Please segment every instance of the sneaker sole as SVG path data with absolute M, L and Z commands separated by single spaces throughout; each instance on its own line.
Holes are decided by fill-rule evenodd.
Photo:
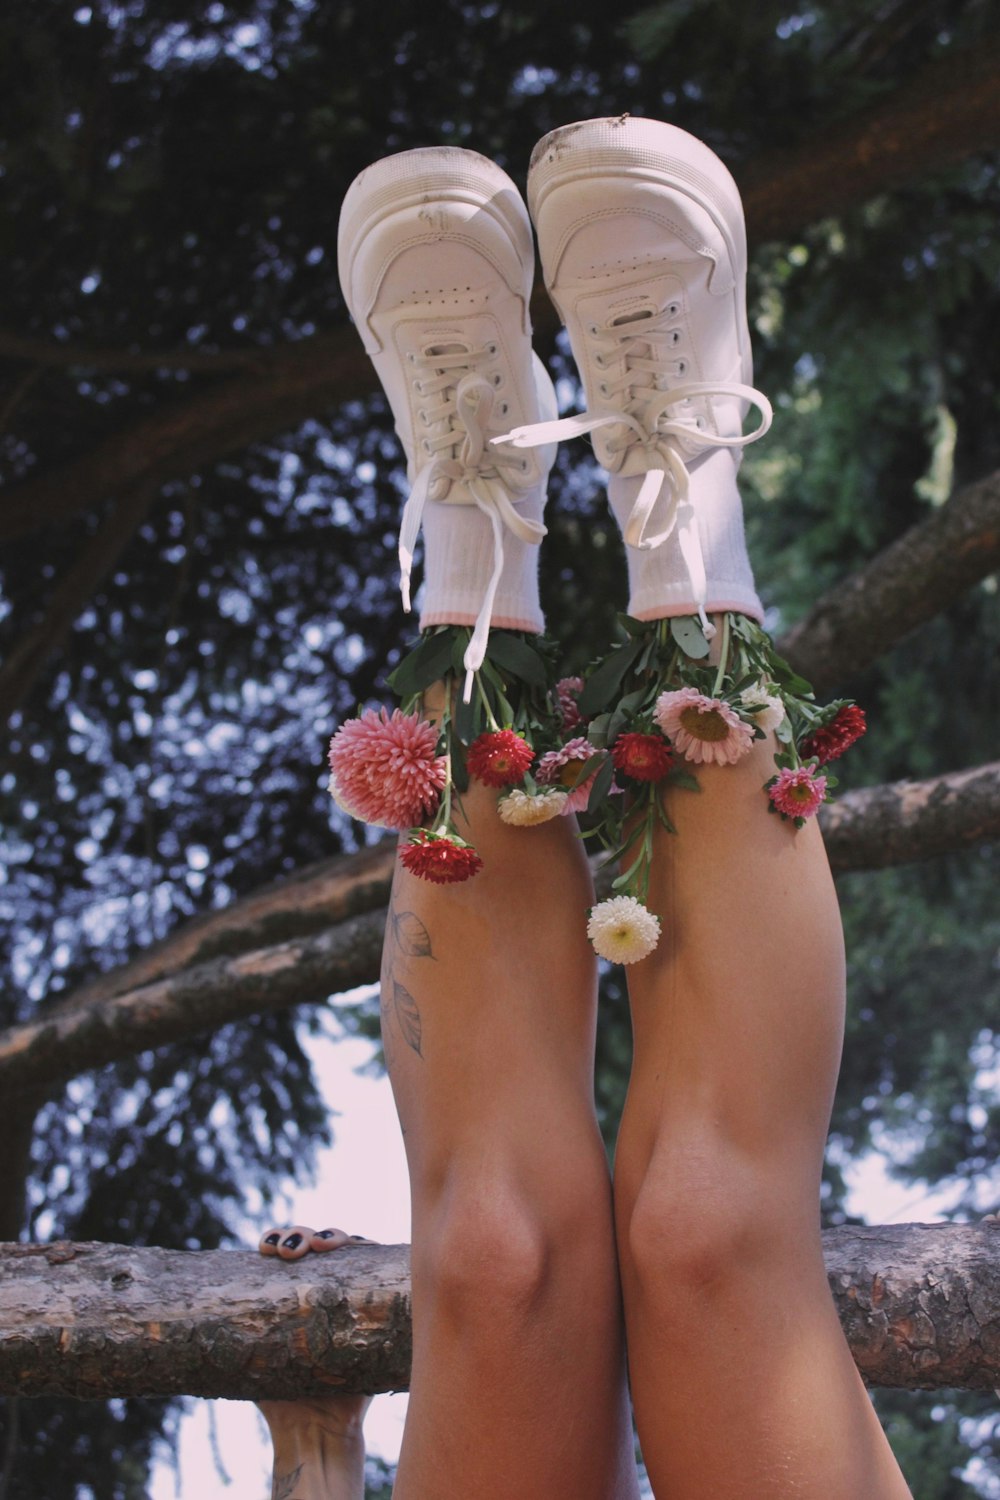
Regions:
M 384 158 L 364 170 L 351 185 L 343 201 L 338 228 L 338 268 L 342 293 L 354 322 L 359 323 L 359 312 L 352 304 L 350 289 L 355 258 L 369 235 L 391 217 L 425 226 L 429 237 L 448 237 L 443 218 L 435 225 L 434 214 L 452 202 L 489 215 L 506 234 L 520 266 L 520 284 L 510 288 L 524 300 L 523 327 L 530 336 L 528 308 L 534 276 L 534 242 L 527 210 L 514 182 L 501 168 L 479 153 L 454 147 L 425 147 Z M 511 280 L 484 250 L 508 286 Z
M 729 171 L 712 150 L 691 134 L 664 122 L 625 116 L 585 121 L 560 127 L 542 138 L 533 150 L 528 177 L 528 198 L 531 215 L 537 227 L 547 199 L 553 193 L 584 181 L 592 188 L 606 178 L 620 181 L 623 175 L 638 183 L 651 183 L 688 198 L 710 216 L 727 246 L 735 286 L 740 344 L 746 384 L 752 381 L 749 327 L 746 312 L 746 281 L 747 259 L 745 223 L 738 189 Z

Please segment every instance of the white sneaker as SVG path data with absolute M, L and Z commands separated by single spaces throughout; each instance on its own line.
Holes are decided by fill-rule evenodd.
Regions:
M 426 591 L 421 624 L 460 623 L 476 625 L 464 663 L 470 676 L 482 662 L 491 619 L 510 628 L 538 631 L 544 627 L 538 600 L 536 547 L 545 533 L 542 517 L 545 484 L 555 446 L 527 455 L 491 443 L 511 423 L 536 423 L 557 413 L 552 383 L 531 350 L 528 306 L 535 269 L 530 219 L 514 183 L 499 167 L 473 151 L 435 146 L 390 156 L 363 171 L 348 190 L 339 218 L 338 255 L 342 292 L 390 402 L 413 488 L 404 508 L 399 538 L 404 607 L 409 608 L 409 575 L 418 532 L 424 523 Z
M 627 543 L 632 593 L 629 612 L 644 617 L 697 611 L 707 627 L 706 609 L 734 609 L 762 617 L 746 553 L 736 476 L 743 446 L 763 435 L 772 420 L 768 399 L 752 388 L 752 361 L 746 311 L 746 239 L 741 202 L 731 174 L 710 149 L 686 132 L 661 122 L 624 116 L 569 125 L 551 132 L 534 149 L 529 175 L 529 201 L 538 235 L 545 282 L 569 335 L 588 407 L 583 416 L 506 435 L 506 440 L 524 446 L 592 431 L 596 455 L 610 473 L 609 495 Z M 751 404 L 761 411 L 761 426 L 745 437 L 741 426 Z

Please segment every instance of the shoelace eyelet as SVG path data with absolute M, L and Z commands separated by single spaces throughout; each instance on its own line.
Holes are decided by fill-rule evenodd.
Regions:
M 670 331 L 669 341 L 671 346 L 675 347 L 681 342 L 681 335 L 680 330 L 675 329 Z
M 680 302 L 674 301 L 667 305 L 666 311 L 668 315 L 672 317 L 677 316 L 680 312 Z
M 486 353 L 491 357 L 497 356 L 498 351 L 498 347 L 495 343 L 486 344 Z

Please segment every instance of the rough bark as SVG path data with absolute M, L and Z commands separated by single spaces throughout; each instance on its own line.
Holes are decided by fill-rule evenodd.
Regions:
M 344 327 L 298 344 L 261 352 L 254 372 L 199 389 L 68 463 L 11 486 L 0 526 L 0 542 L 85 511 L 140 480 L 159 486 L 258 441 L 266 440 L 307 418 L 375 388 L 374 373 L 353 330 Z M 826 127 L 792 151 L 747 164 L 740 173 L 750 239 L 782 238 L 827 214 L 841 212 L 898 183 L 953 164 L 1000 142 L 1000 48 L 988 43 L 932 62 L 895 93 L 833 130 Z M 542 294 L 531 299 L 536 328 L 544 341 L 555 329 L 555 313 Z M 135 356 L 123 351 L 125 369 Z M 28 349 L 10 351 L 26 358 Z M 191 357 L 204 365 L 205 354 Z
M 1000 470 L 957 491 L 947 503 L 895 541 L 854 574 L 831 588 L 799 623 L 779 641 L 779 648 L 812 683 L 820 699 L 870 665 L 912 629 L 934 616 L 962 592 L 1000 568 Z
M 190 1395 L 254 1399 L 345 1391 L 381 1391 L 407 1388 L 411 1355 L 408 1246 L 358 1246 L 288 1265 L 247 1251 L 179 1252 L 95 1244 L 0 1245 L 0 1393 L 78 1397 Z M 990 1225 L 909 1225 L 832 1230 L 823 1236 L 829 1282 L 855 1359 L 868 1384 L 888 1387 L 988 1389 L 1000 1383 L 1000 1227 Z
M 0 1067 L 5 1099 L 24 1097 L 93 1068 L 134 1055 L 149 1048 L 213 1031 L 230 1021 L 247 1019 L 257 1014 L 306 1003 L 320 1003 L 329 996 L 374 980 L 379 968 L 385 913 L 383 908 L 351 918 L 323 932 L 232 957 L 209 960 L 128 993 L 63 1013 L 55 1012 L 41 1020 L 8 1030 L 0 1038 Z
M 1000 760 L 989 764 L 919 782 L 905 780 L 846 793 L 823 812 L 823 829 L 831 865 L 835 871 L 881 868 L 927 858 L 1000 839 Z
M 393 842 L 317 865 L 287 881 L 183 927 L 174 937 L 53 1005 L 38 1020 L 0 1032 L 0 1081 L 5 1099 L 14 1101 L 90 1069 L 263 1012 L 298 1004 L 321 1002 L 331 995 L 377 979 L 387 896 L 395 859 Z M 823 813 L 823 824 L 833 867 L 838 871 L 883 867 L 1000 838 L 1000 763 L 918 782 L 902 782 L 851 792 Z M 612 873 L 605 869 L 596 875 L 598 894 L 606 895 Z
M 150 984 L 159 979 L 213 959 L 245 953 L 329 929 L 351 917 L 386 907 L 395 861 L 396 839 L 392 836 L 370 849 L 317 862 L 224 908 L 190 919 L 164 940 L 143 950 L 133 960 L 94 978 L 58 1002 L 53 1009 L 60 1015 Z

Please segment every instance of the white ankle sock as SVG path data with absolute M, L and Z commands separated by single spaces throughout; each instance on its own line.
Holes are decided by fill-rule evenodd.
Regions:
M 445 624 L 475 625 L 495 564 L 494 527 L 490 517 L 475 506 L 428 498 L 423 515 L 424 559 L 424 585 L 419 628 Z M 500 528 L 504 562 L 492 610 L 492 626 L 539 634 L 544 628 L 544 617 L 540 607 L 538 581 L 539 546 L 522 541 L 506 526 Z M 536 456 L 542 478 L 534 485 L 522 491 L 511 488 L 508 493 L 517 515 L 541 524 L 546 497 L 548 473 L 555 458 L 555 445 L 549 445 Z M 540 418 L 551 421 L 557 414 L 556 398 L 550 378 L 538 358 L 532 354 L 532 372 Z
M 737 484 L 738 455 L 731 450 L 716 449 L 689 463 L 690 495 L 707 578 L 706 608 L 709 613 L 732 610 L 763 621 L 763 608 L 757 595 L 746 547 L 741 501 Z M 697 613 L 691 577 L 681 549 L 680 531 L 677 526 L 660 545 L 647 550 L 626 546 L 630 593 L 628 611 L 634 618 L 647 619 Z M 624 531 L 644 476 L 610 476 L 608 487 L 609 499 L 620 528 Z M 647 529 L 651 536 L 662 528 L 667 512 L 669 486 L 665 486 L 653 510 Z
M 423 515 L 424 575 L 420 629 L 442 624 L 475 625 L 494 565 L 494 534 L 490 519 L 476 507 L 428 499 Z M 521 541 L 505 528 L 503 534 L 504 564 L 493 606 L 492 624 L 496 627 L 539 633 L 544 627 L 538 588 L 538 547 Z M 516 499 L 515 510 L 526 518 L 542 521 L 546 488 L 544 481 Z

